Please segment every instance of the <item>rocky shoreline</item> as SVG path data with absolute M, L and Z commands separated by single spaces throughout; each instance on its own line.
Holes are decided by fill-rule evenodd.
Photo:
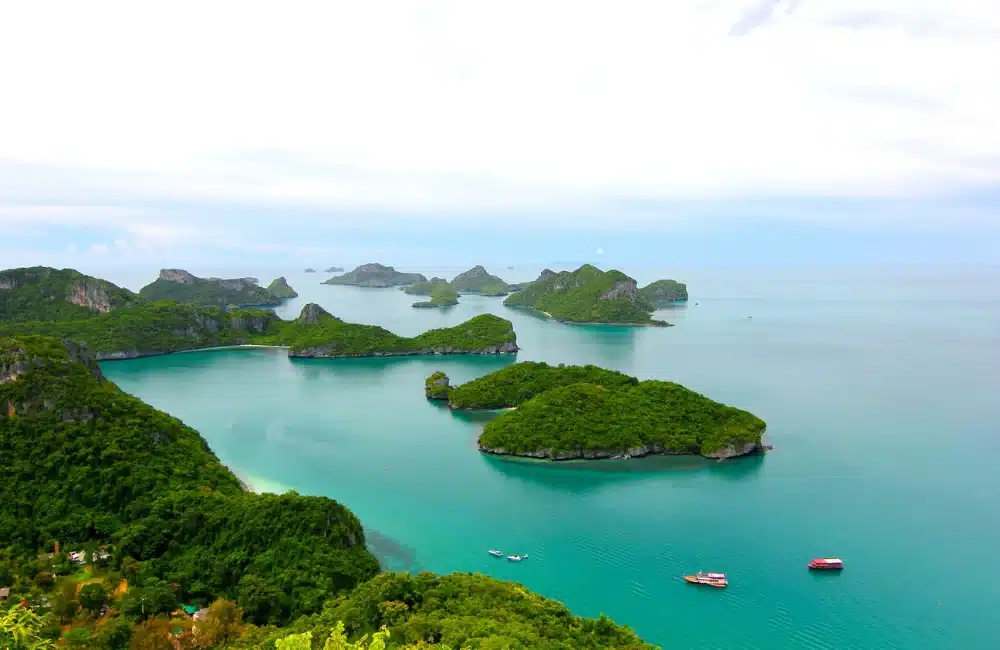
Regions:
M 488 346 L 474 350 L 446 347 L 423 348 L 416 350 L 351 354 L 333 354 L 326 352 L 324 348 L 306 348 L 289 352 L 289 357 L 306 358 L 354 358 L 377 357 L 424 356 L 465 355 L 492 355 L 515 354 L 520 350 L 515 341 L 507 341 L 502 344 Z
M 554 461 L 585 460 L 624 460 L 654 455 L 673 456 L 698 456 L 708 459 L 721 460 L 761 454 L 771 450 L 773 446 L 764 443 L 751 442 L 741 446 L 729 445 L 707 455 L 678 452 L 666 449 L 659 445 L 641 446 L 628 449 L 624 451 L 602 450 L 577 450 L 553 453 L 551 449 L 531 452 L 515 452 L 502 449 L 490 449 L 478 444 L 479 451 L 493 455 L 518 457 Z

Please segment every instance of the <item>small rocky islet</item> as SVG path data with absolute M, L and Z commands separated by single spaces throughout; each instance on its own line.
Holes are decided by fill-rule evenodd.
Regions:
M 759 453 L 768 448 L 763 441 L 766 423 L 752 414 L 714 401 L 673 382 L 643 380 L 595 366 L 551 366 L 542 362 L 520 362 L 452 388 L 447 374 L 438 371 L 425 380 L 425 396 L 431 400 L 446 400 L 452 409 L 510 409 L 485 425 L 477 443 L 480 451 L 492 454 L 552 460 L 591 459 L 622 459 L 654 455 L 696 455 L 717 460 Z

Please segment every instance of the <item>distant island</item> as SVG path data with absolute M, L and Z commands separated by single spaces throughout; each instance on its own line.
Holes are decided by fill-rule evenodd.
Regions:
M 340 273 L 344 272 L 345 269 L 342 267 L 336 266 L 332 266 L 324 270 L 324 272 L 329 273 Z
M 512 287 L 499 277 L 489 274 L 483 266 L 479 265 L 456 276 L 450 283 L 458 293 L 478 293 L 485 296 L 505 296 L 512 292 Z
M 640 289 L 638 294 L 656 307 L 668 306 L 673 303 L 688 300 L 688 294 L 686 284 L 672 280 L 666 279 L 656 281 Z
M 404 273 L 396 271 L 393 267 L 375 263 L 370 263 L 359 266 L 352 271 L 339 276 L 332 277 L 322 283 L 329 285 L 347 285 L 374 288 L 385 288 L 411 284 L 428 281 L 426 277 L 418 273 Z
M 317 272 L 316 269 L 309 267 L 310 268 L 306 268 L 304 272 L 307 273 L 315 273 Z
M 446 286 L 449 284 L 447 280 L 439 277 L 432 277 L 430 280 L 401 286 L 400 289 L 410 295 L 430 295 L 434 288 L 442 285 Z
M 411 295 L 431 295 L 433 289 L 442 285 L 448 286 L 459 294 L 467 293 L 488 296 L 505 296 L 512 292 L 520 290 L 521 286 L 517 284 L 509 284 L 497 276 L 491 275 L 481 264 L 459 274 L 451 282 L 439 277 L 433 277 L 429 280 L 403 285 L 402 290 Z
M 429 399 L 447 399 L 451 408 L 514 408 L 486 424 L 477 444 L 484 453 L 553 460 L 631 458 L 654 454 L 691 455 L 720 459 L 758 453 L 766 448 L 762 439 L 767 424 L 751 413 L 721 404 L 675 383 L 651 380 L 646 381 L 594 366 L 556 366 L 534 362 L 521 362 L 455 387 L 449 387 L 447 376 L 440 372 L 428 377 L 425 387 Z
M 503 304 L 508 306 L 533 308 L 557 320 L 575 323 L 669 325 L 663 321 L 655 320 L 650 315 L 656 307 L 640 294 L 635 280 L 617 270 L 603 271 L 591 265 L 584 265 L 574 271 L 554 272 L 548 269 L 543 270 L 538 279 L 524 286 L 522 290 L 507 297 Z
M 203 305 L 243 307 L 278 305 L 289 296 L 280 296 L 259 285 L 256 278 L 200 278 L 183 269 L 161 269 L 158 279 L 139 290 L 139 296 L 149 302 L 165 300 Z M 289 291 L 294 292 L 281 277 L 282 282 L 270 285 L 285 294 Z
M 135 293 L 105 280 L 92 277 L 71 269 L 57 269 L 46 267 L 28 267 L 0 271 L 0 323 L 20 322 L 35 320 L 65 321 L 78 319 L 141 303 L 142 299 Z
M 452 286 L 447 283 L 439 283 L 430 290 L 430 301 L 421 301 L 413 303 L 413 308 L 437 308 L 457 305 L 459 302 L 459 294 Z
M 280 300 L 283 300 L 297 297 L 298 293 L 293 288 L 288 285 L 286 278 L 282 276 L 276 279 L 265 289 Z
M 411 338 L 402 337 L 380 327 L 347 323 L 333 316 L 314 303 L 305 306 L 296 321 L 283 325 L 275 335 L 257 338 L 257 342 L 289 346 L 289 357 L 346 357 L 469 354 L 482 355 L 513 354 L 518 351 L 515 332 L 510 321 L 491 314 L 482 314 L 454 327 L 433 329 Z

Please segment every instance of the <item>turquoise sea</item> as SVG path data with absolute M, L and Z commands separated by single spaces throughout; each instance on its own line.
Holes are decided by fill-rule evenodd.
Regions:
M 677 326 L 667 329 L 564 325 L 502 306 L 502 299 L 469 297 L 450 310 L 414 310 L 403 292 L 319 285 L 324 275 L 250 269 L 189 269 L 200 275 L 257 275 L 263 283 L 282 273 L 302 295 L 279 310 L 289 317 L 310 301 L 347 320 L 383 325 L 403 335 L 460 322 L 478 313 L 493 312 L 513 320 L 522 350 L 517 359 L 597 364 L 646 378 L 670 379 L 763 417 L 775 450 L 765 457 L 721 463 L 656 459 L 553 465 L 495 459 L 478 454 L 474 441 L 486 415 L 458 415 L 423 399 L 423 378 L 439 369 L 459 383 L 514 362 L 514 358 L 429 358 L 291 361 L 279 350 L 206 351 L 103 364 L 106 374 L 125 389 L 198 429 L 225 463 L 263 489 L 327 495 L 347 504 L 365 523 L 372 547 L 390 569 L 482 572 L 521 583 L 590 617 L 604 612 L 664 648 L 971 649 L 1000 647 L 994 629 L 1000 601 L 1000 470 L 1000 270 L 979 268 L 623 269 L 643 282 L 669 276 L 689 283 L 690 303 L 658 314 Z M 699 570 L 729 572 L 731 587 L 722 591 L 686 585 L 680 575 Z M 804 566 L 813 556 L 843 556 L 847 568 L 839 575 L 809 573 Z M 102 275 L 136 289 L 155 277 L 156 269 L 106 272 Z M 520 564 L 489 557 L 489 547 L 531 556 Z M 535 278 L 538 269 L 492 270 L 510 281 Z M 452 276 L 463 269 L 400 269 Z

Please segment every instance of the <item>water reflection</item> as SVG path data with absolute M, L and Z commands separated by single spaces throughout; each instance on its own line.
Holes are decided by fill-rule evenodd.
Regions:
M 763 466 L 764 456 L 752 456 L 720 462 L 695 456 L 653 456 L 624 460 L 574 461 L 557 462 L 481 454 L 481 461 L 497 472 L 513 480 L 521 481 L 550 489 L 573 493 L 588 493 L 607 486 L 669 478 L 679 478 L 679 473 L 694 470 L 727 480 L 745 480 L 757 474 Z
M 365 529 L 366 548 L 376 557 L 383 568 L 392 571 L 398 571 L 415 572 L 419 571 L 419 565 L 416 558 L 416 553 L 414 549 L 374 529 Z

